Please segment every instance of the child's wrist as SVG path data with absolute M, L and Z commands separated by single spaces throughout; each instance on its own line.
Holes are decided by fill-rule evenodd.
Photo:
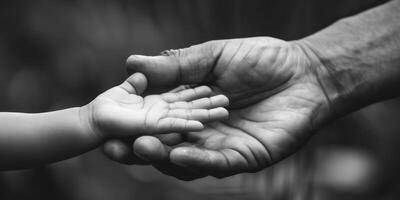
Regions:
M 95 141 L 99 142 L 103 142 L 106 138 L 105 134 L 101 132 L 94 121 L 93 116 L 92 106 L 89 104 L 86 105 L 81 107 L 79 107 L 79 114 L 80 124 L 82 131 L 86 134 L 90 135 Z

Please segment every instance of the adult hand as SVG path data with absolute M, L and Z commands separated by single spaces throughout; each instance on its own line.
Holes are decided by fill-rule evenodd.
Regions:
M 134 152 L 151 163 L 165 173 L 177 177 L 187 179 L 210 175 L 221 177 L 241 172 L 250 172 L 257 171 L 293 153 L 319 127 L 330 119 L 376 102 L 399 96 L 400 74 L 399 62 L 400 58 L 400 25 L 398 21 L 400 14 L 400 1 L 393 0 L 357 15 L 339 21 L 319 32 L 299 41 L 289 42 L 267 37 L 228 40 L 208 42 L 185 49 L 167 51 L 161 56 L 149 57 L 133 56 L 128 59 L 128 68 L 133 72 L 142 72 L 149 78 L 150 88 L 168 88 L 183 84 L 193 84 L 206 83 L 217 93 L 223 93 L 230 98 L 232 108 L 229 120 L 210 124 L 205 130 L 195 133 L 173 134 L 157 138 L 146 136 L 137 139 L 134 144 Z M 120 161 L 137 158 L 130 153 L 130 145 L 110 142 L 105 146 L 109 156 Z
M 221 93 L 229 97 L 231 104 L 230 120 L 208 124 L 204 131 L 179 134 L 174 133 L 158 137 L 145 136 L 137 139 L 134 144 L 134 152 L 142 158 L 152 163 L 159 169 L 165 173 L 183 179 L 190 179 L 210 175 L 217 177 L 223 177 L 243 172 L 256 172 L 282 159 L 296 151 L 330 115 L 331 104 L 330 99 L 319 78 L 319 74 L 325 72 L 323 66 L 309 48 L 300 42 L 289 42 L 267 37 L 213 41 L 183 49 L 165 51 L 162 55 L 151 57 L 134 55 L 128 58 L 127 64 L 129 72 L 143 72 L 148 78 L 150 88 L 169 88 L 184 84 L 206 84 L 212 88 L 215 93 Z M 111 158 L 122 162 L 138 158 L 130 154 L 130 148 L 122 143 L 114 141 L 106 144 L 106 152 Z

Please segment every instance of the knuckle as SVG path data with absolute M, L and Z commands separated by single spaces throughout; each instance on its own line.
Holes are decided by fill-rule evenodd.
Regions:
M 185 115 L 186 119 L 191 119 L 192 117 L 192 110 L 191 109 L 187 109 L 186 111 L 185 109 Z

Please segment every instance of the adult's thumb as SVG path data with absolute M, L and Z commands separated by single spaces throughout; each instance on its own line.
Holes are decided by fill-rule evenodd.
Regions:
M 163 88 L 165 89 L 177 86 L 183 84 L 198 84 L 207 82 L 212 78 L 213 74 L 212 70 L 220 53 L 222 48 L 215 42 L 209 42 L 182 49 L 164 51 L 160 56 L 153 56 L 131 55 L 127 60 L 127 69 L 129 73 L 142 72 L 148 79 L 150 89 Z

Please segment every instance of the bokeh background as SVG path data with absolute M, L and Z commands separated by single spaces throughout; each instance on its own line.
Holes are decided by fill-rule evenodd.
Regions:
M 38 0 L 34 1 L 2 0 L 0 6 L 0 111 L 41 112 L 86 104 L 101 92 L 119 83 L 127 77 L 124 66 L 126 58 L 131 54 L 155 55 L 166 49 L 185 47 L 210 40 L 257 36 L 272 36 L 287 40 L 299 39 L 315 32 L 344 17 L 352 15 L 385 2 L 378 0 L 308 0 L 300 1 L 278 0 L 251 1 L 239 0 L 141 0 Z M 79 200 L 138 199 L 142 200 L 159 199 L 181 200 L 267 199 L 290 200 L 313 199 L 325 200 L 338 199 L 398 199 L 400 195 L 399 175 L 400 161 L 398 153 L 400 149 L 400 101 L 396 99 L 374 105 L 338 120 L 323 129 L 298 153 L 274 166 L 254 174 L 243 174 L 224 179 L 206 178 L 190 182 L 184 182 L 164 175 L 150 167 L 140 166 L 127 166 L 112 162 L 103 156 L 99 149 L 75 158 L 49 165 L 27 170 L 0 172 L 0 199 L 42 199 Z

